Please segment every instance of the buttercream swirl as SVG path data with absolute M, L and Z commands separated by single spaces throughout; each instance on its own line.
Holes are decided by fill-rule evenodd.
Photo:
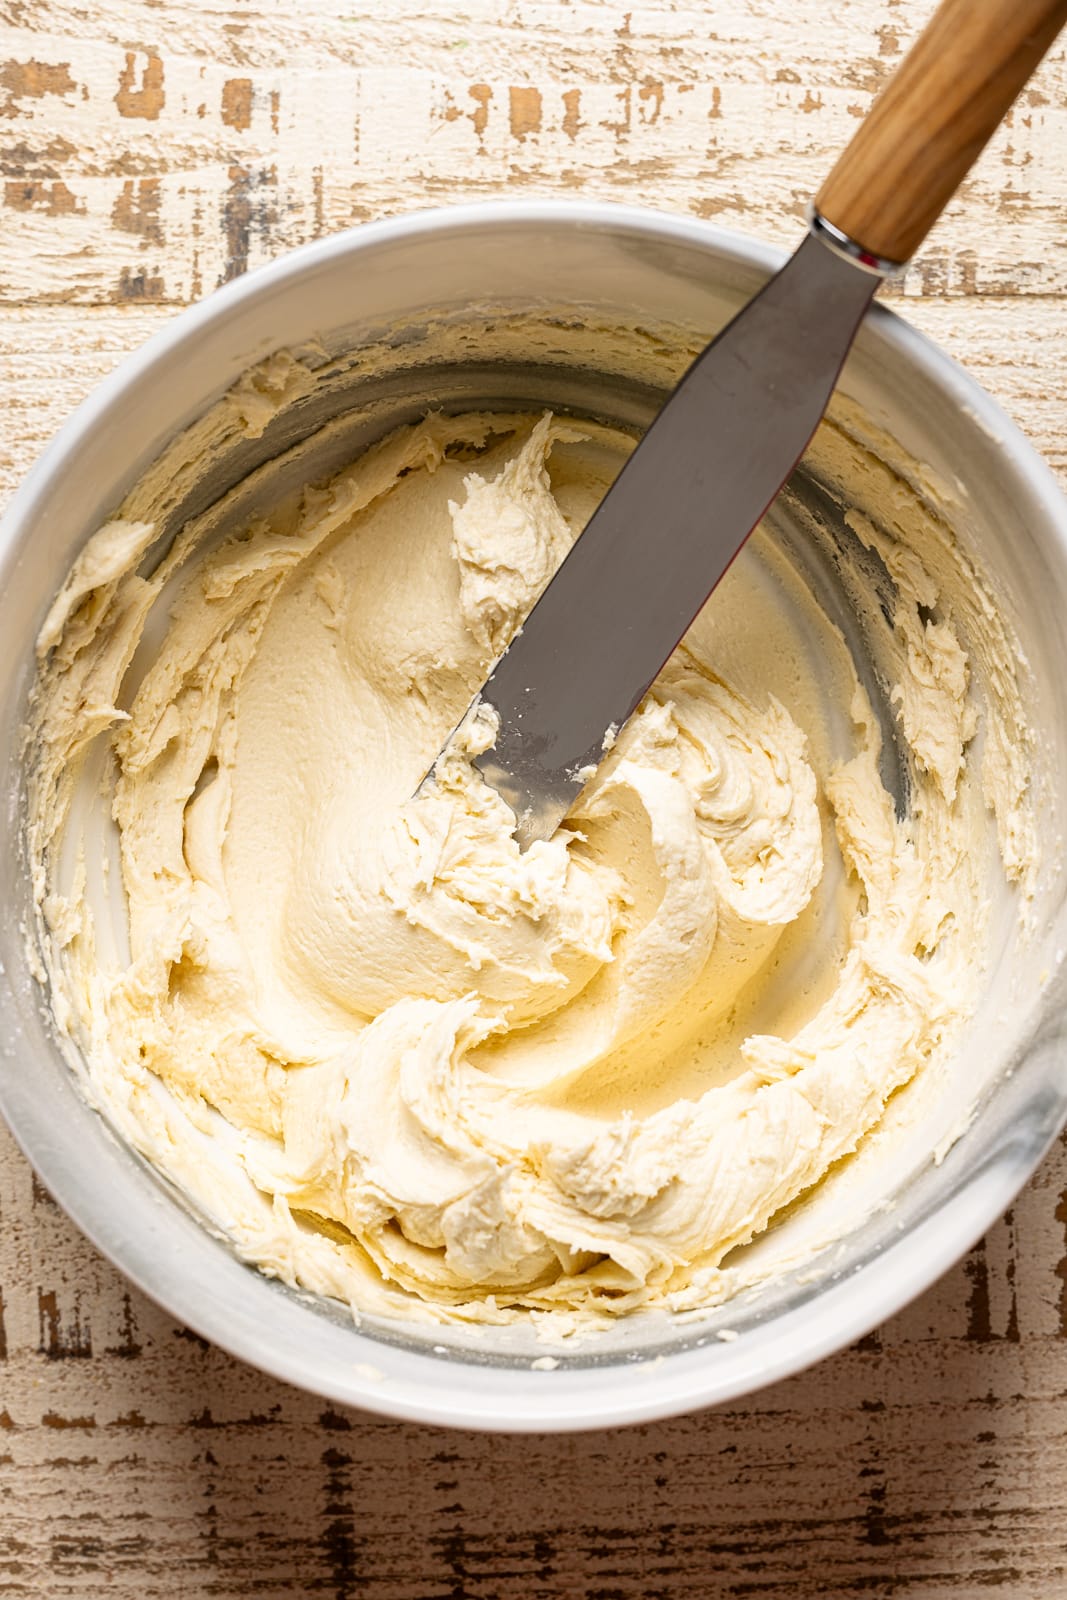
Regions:
M 893 696 L 912 763 L 912 808 L 900 817 L 879 776 L 876 720 L 849 668 L 851 746 L 844 756 L 792 709 L 761 678 L 759 640 L 748 639 L 744 688 L 735 687 L 710 610 L 678 650 L 553 839 L 518 850 L 508 809 L 460 750 L 413 799 L 427 764 L 563 556 L 628 446 L 618 434 L 545 417 L 431 417 L 394 435 L 340 475 L 221 540 L 193 527 L 145 577 L 152 524 L 122 519 L 101 530 L 79 561 L 41 634 L 35 838 L 48 958 L 60 1016 L 85 1051 L 95 1093 L 131 1139 L 190 1190 L 265 1269 L 363 1305 L 490 1321 L 546 1309 L 590 1319 L 656 1303 L 682 1310 L 717 1298 L 723 1260 L 860 1143 L 893 1093 L 939 1052 L 969 1005 L 981 917 L 966 844 L 975 802 L 958 793 L 976 723 L 966 654 L 917 555 L 899 603 L 908 658 Z M 84 861 L 63 879 L 56 864 L 86 759 L 105 740 L 130 948 L 107 951 L 90 908 Z M 826 946 L 813 978 L 774 1001 L 791 929 Z M 165 589 L 167 615 L 149 650 L 144 629 Z M 828 851 L 843 889 L 828 889 Z

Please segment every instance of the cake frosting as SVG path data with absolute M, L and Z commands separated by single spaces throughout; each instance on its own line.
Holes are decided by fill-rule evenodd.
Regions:
M 866 510 L 849 514 L 856 549 L 876 559 L 845 574 L 857 604 L 890 613 L 891 708 L 905 784 L 887 789 L 881 727 L 845 640 L 764 529 L 706 607 L 552 839 L 519 850 L 511 812 L 458 747 L 416 796 L 422 776 L 633 447 L 626 433 L 553 414 L 427 414 L 327 478 L 284 493 L 253 517 L 214 508 L 158 550 L 160 473 L 82 551 L 41 629 L 31 739 L 30 839 L 51 1004 L 101 1110 L 253 1263 L 291 1283 L 385 1314 L 496 1323 L 549 1312 L 576 1329 L 640 1309 L 699 1310 L 730 1293 L 729 1257 L 863 1143 L 898 1090 L 945 1059 L 974 1008 L 985 946 L 990 858 L 1024 903 L 1036 861 L 1012 642 L 978 575 L 929 506 L 850 429 L 827 422 L 817 443 L 828 476 L 867 478 Z M 225 402 L 254 432 L 289 391 L 307 392 L 300 364 L 286 357 Z

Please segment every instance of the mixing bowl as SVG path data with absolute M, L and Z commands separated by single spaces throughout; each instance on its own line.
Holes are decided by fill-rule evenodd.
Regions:
M 1024 700 L 1042 752 L 1035 787 L 1045 857 L 1025 939 L 1011 910 L 997 920 L 985 999 L 947 1074 L 922 1090 L 875 1162 L 861 1160 L 831 1210 L 818 1194 L 750 1249 L 750 1265 L 771 1250 L 777 1269 L 716 1312 L 690 1321 L 638 1315 L 574 1346 L 545 1347 L 529 1326 L 477 1330 L 353 1317 L 348 1308 L 294 1291 L 247 1266 L 191 1206 L 119 1140 L 84 1098 L 33 972 L 31 892 L 20 825 L 25 799 L 23 728 L 38 626 L 75 555 L 159 452 L 255 363 L 279 347 L 353 356 L 337 377 L 274 416 L 255 438 L 242 430 L 205 480 L 175 483 L 165 538 L 263 462 L 295 447 L 291 476 L 321 477 L 387 428 L 420 414 L 426 391 L 445 409 L 562 407 L 640 429 L 683 362 L 764 280 L 780 259 L 773 250 L 694 221 L 614 206 L 526 203 L 450 209 L 366 226 L 304 249 L 224 289 L 178 318 L 98 389 L 50 446 L 10 506 L 0 529 L 0 745 L 6 838 L 2 859 L 0 1106 L 31 1162 L 76 1223 L 127 1276 L 176 1317 L 246 1361 L 335 1401 L 429 1422 L 498 1429 L 570 1429 L 654 1418 L 741 1394 L 829 1354 L 899 1308 L 955 1260 L 1013 1198 L 1067 1115 L 1067 1074 L 1062 1055 L 1067 868 L 1058 846 L 1057 797 L 1067 789 L 1067 723 L 1059 693 L 1067 650 L 1067 507 L 1047 469 L 990 399 L 927 340 L 881 307 L 868 319 L 843 376 L 842 389 L 937 497 L 961 544 L 985 570 L 1025 652 Z M 800 468 L 775 513 L 778 532 L 805 565 L 805 519 L 818 515 L 848 537 L 840 511 L 809 466 Z M 535 364 L 522 359 L 522 326 L 532 317 L 553 330 Z M 892 713 L 874 661 L 865 680 L 885 723 L 892 784 Z M 848 607 L 834 591 L 833 573 L 811 571 L 849 631 Z M 445 345 L 426 335 L 445 326 L 458 331 Z

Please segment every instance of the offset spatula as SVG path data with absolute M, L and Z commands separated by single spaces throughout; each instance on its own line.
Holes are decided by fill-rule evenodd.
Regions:
M 823 415 L 854 335 L 881 281 L 908 262 L 1067 19 L 1067 0 L 945 0 L 854 136 L 809 210 L 809 232 L 789 262 L 724 329 L 685 374 L 471 705 L 491 707 L 500 725 L 493 745 L 475 758 L 483 775 L 515 811 L 519 844 L 549 838 L 795 466 Z

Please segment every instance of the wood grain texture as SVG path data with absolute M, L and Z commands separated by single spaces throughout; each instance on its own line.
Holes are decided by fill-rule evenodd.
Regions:
M 1067 1143 L 1061 1141 L 1006 1218 L 939 1284 L 853 1350 L 743 1403 L 659 1425 L 565 1438 L 495 1438 L 401 1425 L 334 1409 L 247 1369 L 179 1327 L 129 1287 L 74 1230 L 0 1133 L 0 1596 L 73 1600 L 326 1595 L 342 1600 L 673 1600 L 681 1596 L 811 1600 L 815 1597 L 1062 1600 L 1067 1583 Z M 264 3 L 260 0 L 100 0 L 88 10 L 61 0 L 0 1 L 0 496 L 6 497 L 50 433 L 105 373 L 188 300 L 288 247 L 361 219 L 426 204 L 505 193 L 621 198 L 710 217 L 784 243 L 796 237 L 800 210 L 928 11 L 914 0 L 846 0 L 832 10 L 801 0 L 508 0 Z M 1067 476 L 1067 60 L 1057 47 L 895 293 L 904 311 L 975 373 Z
M 951 0 L 942 0 L 934 16 L 895 71 L 818 192 L 815 203 L 825 219 L 874 256 L 897 264 L 910 261 L 1067 21 L 1067 0 Z

